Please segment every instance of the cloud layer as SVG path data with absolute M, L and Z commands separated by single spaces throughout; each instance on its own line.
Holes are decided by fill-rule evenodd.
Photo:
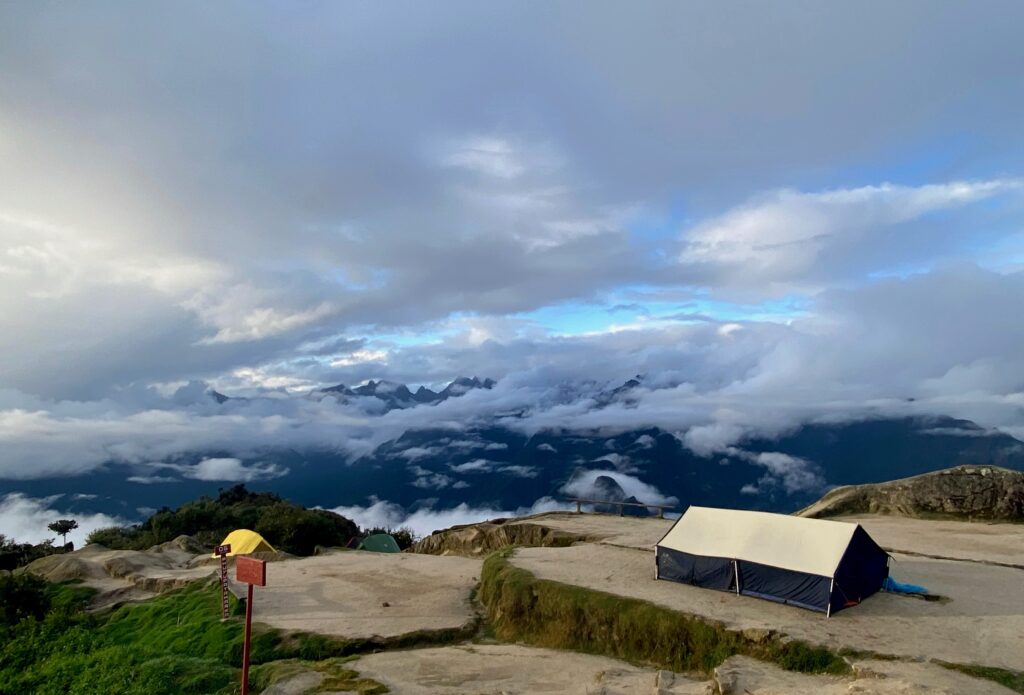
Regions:
M 437 530 L 446 529 L 456 525 L 469 524 L 497 518 L 506 518 L 559 510 L 568 510 L 571 506 L 548 498 L 542 498 L 531 507 L 522 508 L 514 510 L 500 510 L 488 508 L 475 508 L 463 503 L 449 509 L 437 510 L 427 507 L 410 512 L 399 505 L 384 500 L 372 499 L 370 506 L 343 506 L 331 510 L 354 521 L 362 528 L 386 528 L 391 529 L 410 528 L 417 537 L 423 538 Z
M 21 543 L 38 543 L 51 539 L 59 546 L 64 537 L 57 537 L 47 529 L 48 525 L 60 519 L 75 519 L 78 523 L 78 528 L 67 535 L 67 540 L 74 543 L 76 548 L 80 548 L 89 534 L 99 528 L 122 525 L 127 523 L 125 519 L 104 514 L 90 513 L 83 514 L 60 509 L 67 500 L 58 495 L 46 498 L 33 498 L 21 494 L 13 493 L 0 498 L 0 533 Z
M 860 289 L 822 292 L 806 316 L 782 324 L 770 321 L 732 323 L 680 320 L 586 336 L 489 340 L 472 349 L 456 341 L 395 351 L 378 369 L 399 377 L 425 366 L 439 374 L 453 369 L 492 370 L 503 377 L 493 390 L 478 389 L 439 404 L 383 413 L 376 398 L 347 402 L 268 393 L 262 397 L 216 403 L 201 386 L 189 385 L 165 395 L 150 389 L 123 392 L 120 399 L 89 402 L 46 401 L 8 390 L 0 414 L 0 474 L 9 479 L 83 473 L 113 462 L 149 465 L 154 476 L 178 475 L 201 480 L 240 481 L 275 478 L 287 471 L 259 463 L 261 449 L 318 447 L 336 450 L 355 458 L 412 428 L 437 427 L 458 431 L 492 422 L 531 432 L 552 428 L 620 430 L 656 426 L 677 434 L 693 450 L 704 455 L 726 450 L 747 435 L 776 435 L 804 422 L 852 419 L 885 415 L 952 415 L 1023 437 L 1024 367 L 1018 347 L 1024 340 L 1024 329 L 1013 317 L 1024 294 L 1024 272 L 1002 273 L 964 266 L 903 278 L 884 279 Z M 649 375 L 640 386 L 608 402 L 604 394 L 635 372 Z M 231 450 L 232 456 L 183 463 L 175 460 L 188 453 Z M 442 475 L 423 479 L 424 488 L 451 483 Z M 411 462 L 431 452 L 413 448 L 403 453 Z M 493 467 L 482 450 L 474 465 Z M 516 469 L 507 474 L 527 476 L 531 471 Z
M 215 8 L 188 2 L 169 7 L 0 6 L 0 363 L 0 479 L 75 475 L 130 463 L 133 483 L 272 481 L 290 472 L 260 458 L 267 448 L 328 448 L 356 459 L 413 427 L 463 429 L 488 421 L 526 430 L 664 428 L 701 455 L 727 451 L 748 434 L 777 434 L 806 421 L 911 414 L 947 414 L 1024 437 L 1024 329 L 1017 317 L 1024 302 L 1024 174 L 1018 158 L 1024 141 L 1023 5 L 1010 2 L 935 11 L 925 2 L 777 7 L 591 3 L 585 12 L 568 3 L 411 7 L 316 5 L 294 11 L 235 2 Z M 458 375 L 494 377 L 500 384 L 430 407 L 386 412 L 379 402 L 306 397 L 313 388 L 374 378 L 436 387 Z M 817 481 L 803 463 L 758 459 L 776 485 L 808 487 Z M 436 472 L 417 478 L 424 490 L 456 485 L 452 476 Z M 627 394 L 607 395 L 636 373 L 646 378 Z M 206 394 L 211 387 L 237 397 L 220 405 Z M 530 478 L 529 466 L 505 467 L 508 477 Z

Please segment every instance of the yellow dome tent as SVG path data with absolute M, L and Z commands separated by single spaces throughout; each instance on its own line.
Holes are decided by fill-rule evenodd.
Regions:
M 227 556 L 246 555 L 256 552 L 276 552 L 274 548 L 259 534 L 249 529 L 238 529 L 233 531 L 222 541 L 221 545 L 230 544 L 232 550 Z M 218 557 L 214 553 L 211 557 Z

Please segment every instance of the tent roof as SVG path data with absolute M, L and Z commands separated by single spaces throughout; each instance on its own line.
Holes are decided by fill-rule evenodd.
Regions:
M 227 556 L 243 555 L 258 551 L 269 551 L 274 552 L 274 548 L 259 534 L 249 529 L 237 529 L 228 534 L 220 544 L 231 544 L 231 551 Z M 211 557 L 217 557 L 215 553 Z
M 769 513 L 690 506 L 657 545 L 662 547 L 695 555 L 742 560 L 820 576 L 833 577 L 858 525 L 850 523 Z

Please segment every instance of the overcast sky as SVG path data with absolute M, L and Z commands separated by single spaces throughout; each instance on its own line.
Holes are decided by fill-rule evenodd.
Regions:
M 0 476 L 21 478 L 89 470 L 108 460 L 158 461 L 188 448 L 315 443 L 357 451 L 433 417 L 453 423 L 512 406 L 534 408 L 528 427 L 660 425 L 702 452 L 729 446 L 747 431 L 776 431 L 808 419 L 887 413 L 947 413 L 1024 437 L 1024 44 L 1021 2 L 698 3 L 498 2 L 95 3 L 6 2 L 0 5 Z M 500 379 L 495 391 L 421 414 L 395 413 L 372 423 L 359 412 L 272 400 L 216 411 L 201 398 L 207 384 L 233 395 L 304 393 L 317 386 L 379 378 L 433 386 L 462 374 Z M 563 383 L 620 383 L 637 372 L 654 380 L 636 408 L 599 411 L 551 395 Z

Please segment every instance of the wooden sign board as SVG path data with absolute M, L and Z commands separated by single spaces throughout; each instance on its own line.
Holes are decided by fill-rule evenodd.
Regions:
M 243 556 L 238 556 L 236 560 L 236 579 L 240 582 L 258 586 L 266 586 L 266 563 L 265 561 Z
M 231 551 L 231 544 L 223 544 L 225 545 L 220 545 L 215 548 L 214 554 L 222 556 L 228 555 Z

